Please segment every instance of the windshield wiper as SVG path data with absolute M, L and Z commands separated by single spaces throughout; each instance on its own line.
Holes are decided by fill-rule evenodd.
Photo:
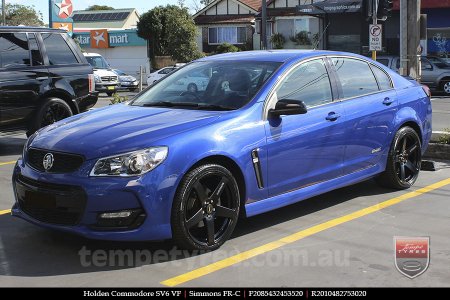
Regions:
M 198 109 L 211 110 L 221 110 L 225 111 L 234 110 L 235 108 L 227 106 L 212 104 L 200 104 L 199 106 L 198 104 Z
M 200 106 L 196 103 L 188 102 L 179 102 L 161 101 L 157 101 L 159 102 L 156 102 L 146 103 L 141 106 L 148 107 L 191 107 L 196 107 Z

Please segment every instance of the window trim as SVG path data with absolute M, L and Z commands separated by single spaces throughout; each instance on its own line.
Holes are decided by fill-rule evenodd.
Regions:
M 45 66 L 49 67 L 50 68 L 60 66 L 65 66 L 76 65 L 80 64 L 80 61 L 78 55 L 74 52 L 72 48 L 66 39 L 61 33 L 57 32 L 44 32 L 39 34 L 41 43 L 42 41 L 42 46 L 45 51 L 45 56 L 44 60 L 45 62 Z M 42 36 L 42 34 L 50 34 L 59 35 L 63 40 L 75 59 L 76 62 L 72 63 L 70 63 L 50 64 L 49 53 L 49 52 L 45 43 L 45 39 Z
M 210 34 L 209 30 L 215 28 L 213 29 L 224 28 L 234 28 L 236 29 L 236 33 L 237 39 L 238 40 L 239 34 L 238 33 L 238 28 L 244 28 L 246 31 L 246 26 L 238 26 L 232 25 L 234 26 L 215 26 L 207 27 L 208 29 L 208 45 L 220 45 L 226 42 L 218 43 L 211 43 L 210 40 Z M 231 43 L 229 44 L 236 45 L 242 45 L 246 43 L 247 42 L 243 42 L 241 43 L 238 41 L 236 42 L 238 43 Z M 246 36 L 247 38 L 247 34 L 246 32 Z M 228 41 L 227 43 L 229 43 Z
M 310 110 L 319 107 L 332 104 L 338 102 L 335 91 L 337 88 L 333 72 L 334 70 L 329 69 L 329 65 L 327 61 L 328 56 L 319 55 L 321 56 L 316 56 L 301 60 L 291 66 L 281 74 L 276 82 L 268 93 L 264 101 L 262 120 L 267 122 L 269 114 L 269 110 L 273 101 L 275 101 L 274 94 L 275 96 L 275 92 L 282 83 L 286 77 L 302 64 L 315 60 L 322 59 L 327 72 L 329 77 L 332 101 L 327 103 L 321 104 L 307 108 Z
M 375 65 L 376 64 L 369 63 L 369 66 L 374 76 L 378 86 L 379 90 L 380 91 L 384 91 L 391 90 L 393 86 L 393 84 L 392 80 L 385 70 Z M 379 81 L 374 71 L 374 68 L 376 68 L 382 72 L 386 75 L 389 81 L 390 88 L 388 89 L 382 89 L 380 85 Z
M 38 36 L 38 33 L 36 32 L 26 32 L 28 41 L 30 56 L 30 60 L 31 64 L 30 67 L 32 67 L 41 68 L 46 66 L 46 64 L 44 56 L 44 52 L 42 48 L 42 45 Z M 41 56 L 42 61 L 42 65 L 34 65 L 32 55 L 30 44 L 30 35 L 34 35 L 34 38 L 36 41 L 37 46 Z

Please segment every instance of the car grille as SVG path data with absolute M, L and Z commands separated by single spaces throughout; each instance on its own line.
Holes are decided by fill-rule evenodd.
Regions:
M 66 185 L 46 183 L 33 180 L 23 176 L 19 175 L 16 180 L 16 189 L 18 203 L 22 211 L 36 220 L 46 223 L 61 225 L 77 225 L 86 207 L 86 195 L 81 187 Z
M 29 166 L 37 170 L 42 172 L 57 173 L 70 173 L 78 170 L 83 163 L 84 159 L 81 155 L 70 154 L 45 150 L 30 148 L 26 155 L 26 160 Z M 44 168 L 43 163 L 44 156 L 49 153 L 53 154 L 54 160 L 53 165 L 47 172 Z
M 118 78 L 117 76 L 105 76 L 101 77 L 102 82 L 117 82 Z

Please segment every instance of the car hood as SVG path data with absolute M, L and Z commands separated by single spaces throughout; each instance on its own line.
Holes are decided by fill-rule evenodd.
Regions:
M 106 76 L 117 76 L 117 74 L 112 71 L 108 69 L 94 69 L 94 74 L 95 74 L 101 77 Z
M 118 104 L 109 107 L 98 109 L 69 118 L 49 126 L 39 131 L 31 144 L 31 147 L 78 154 L 82 155 L 87 159 L 97 158 L 160 145 L 158 140 L 209 124 L 219 118 L 221 112 L 163 108 L 156 108 L 132 106 L 124 104 Z

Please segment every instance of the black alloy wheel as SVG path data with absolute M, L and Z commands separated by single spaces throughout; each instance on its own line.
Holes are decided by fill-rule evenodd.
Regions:
M 230 171 L 222 166 L 213 164 L 208 164 L 196 168 L 188 173 L 182 181 L 174 201 L 172 217 L 172 222 L 173 236 L 176 243 L 184 249 L 199 250 L 213 250 L 219 248 L 231 235 L 237 222 L 239 214 L 240 199 L 238 186 L 233 176 Z

